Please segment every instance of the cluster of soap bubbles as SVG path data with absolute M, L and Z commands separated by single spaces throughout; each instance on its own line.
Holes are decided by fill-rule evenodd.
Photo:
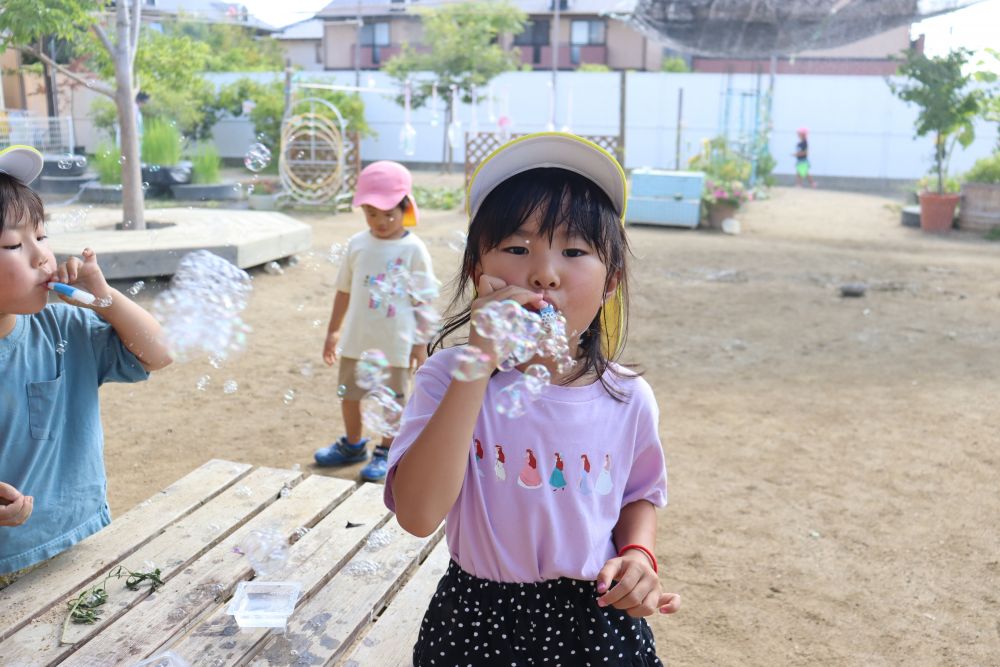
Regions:
M 383 351 L 374 349 L 364 351 L 355 368 L 355 381 L 360 388 L 369 390 L 361 400 L 362 420 L 366 427 L 377 432 L 386 437 L 396 437 L 403 408 L 397 400 L 395 392 L 385 385 L 389 377 L 389 363 Z
M 491 302 L 474 313 L 471 318 L 472 324 L 481 336 L 492 341 L 501 371 L 508 371 L 534 357 L 539 349 L 539 339 L 543 332 L 542 319 L 540 315 L 524 308 L 514 300 L 505 300 L 498 302 Z
M 244 159 L 244 163 L 247 169 L 254 172 L 259 172 L 266 168 L 271 160 L 271 151 L 263 144 L 258 142 L 251 145 L 246 152 Z
M 492 342 L 500 371 L 509 371 L 537 356 L 552 358 L 559 373 L 566 373 L 575 365 L 569 350 L 565 318 L 550 305 L 546 305 L 539 314 L 529 311 L 512 299 L 490 303 L 472 314 L 472 324 L 480 335 Z M 496 412 L 514 419 L 524 414 L 527 403 L 538 398 L 551 379 L 550 371 L 542 364 L 533 364 L 526 369 L 523 377 L 501 390 L 497 398 Z M 475 346 L 467 346 L 456 355 L 456 362 L 451 371 L 452 377 L 460 381 L 471 381 L 490 375 L 493 366 L 491 357 Z
M 338 243 L 333 243 L 330 247 L 327 257 L 327 259 L 331 264 L 338 265 L 346 258 L 347 248 L 345 245 Z
M 250 328 L 243 321 L 240 315 L 247 305 L 252 288 L 250 275 L 222 258 L 206 250 L 199 250 L 183 256 L 169 287 L 154 300 L 152 311 L 162 325 L 162 337 L 173 358 L 180 361 L 186 360 L 198 349 L 214 358 L 225 359 L 229 353 L 242 351 Z
M 240 545 L 240 550 L 244 553 L 258 576 L 265 576 L 275 571 L 284 565 L 288 556 L 288 541 L 283 533 L 275 526 L 270 526 L 259 529 L 252 530 L 243 540 Z
M 76 167 L 81 169 L 86 167 L 88 163 L 86 157 L 72 154 L 73 153 L 67 153 L 58 160 L 57 165 L 59 169 L 66 170 Z
M 431 273 L 420 271 L 409 272 L 402 264 L 390 263 L 384 272 L 369 279 L 370 303 L 376 308 L 383 308 L 389 313 L 395 310 L 396 304 L 412 304 L 415 321 L 415 327 L 412 337 L 408 342 L 415 345 L 429 342 L 440 328 L 441 317 L 430 304 L 439 295 L 439 282 Z
M 140 280 L 133 283 L 128 290 L 128 294 L 132 296 L 136 296 L 145 286 L 144 281 Z

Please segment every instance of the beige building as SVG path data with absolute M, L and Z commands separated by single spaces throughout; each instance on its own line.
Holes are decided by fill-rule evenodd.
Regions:
M 514 2 L 529 15 L 529 22 L 521 35 L 503 37 L 504 46 L 519 48 L 523 65 L 536 69 L 551 69 L 553 64 L 553 33 L 557 34 L 558 69 L 573 70 L 584 64 L 603 65 L 613 69 L 658 70 L 661 64 L 663 48 L 626 24 L 604 14 L 609 3 L 590 0 L 561 0 L 557 21 L 554 0 Z M 314 17 L 323 21 L 322 50 L 325 69 L 378 69 L 387 60 L 398 53 L 406 42 L 419 50 L 422 40 L 422 28 L 419 16 L 411 10 L 422 5 L 421 1 L 367 0 L 360 3 L 347 0 L 333 0 Z M 446 3 L 437 1 L 432 6 Z

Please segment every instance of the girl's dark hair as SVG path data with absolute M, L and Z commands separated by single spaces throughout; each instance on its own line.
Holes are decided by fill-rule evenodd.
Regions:
M 628 282 L 626 258 L 630 251 L 621 221 L 606 193 L 592 181 L 574 172 L 558 168 L 535 168 L 516 175 L 503 182 L 487 195 L 470 224 L 462 265 L 456 279 L 454 293 L 448 309 L 450 313 L 441 331 L 428 346 L 428 354 L 443 348 L 445 339 L 470 321 L 471 309 L 466 293 L 483 254 L 499 246 L 502 241 L 518 231 L 534 213 L 539 215 L 539 235 L 546 235 L 551 243 L 557 229 L 565 225 L 567 234 L 583 239 L 593 248 L 608 270 L 604 291 L 608 291 L 614 274 L 619 273 L 623 312 L 627 316 Z M 604 323 L 602 307 L 581 337 L 577 366 L 564 382 L 569 383 L 591 372 L 595 373 L 605 389 L 615 400 L 625 401 L 627 394 L 605 380 L 605 372 L 623 347 L 627 329 L 627 317 L 623 318 L 618 349 L 612 359 L 606 359 L 600 345 Z M 610 368 L 615 375 L 621 376 L 617 369 Z
M 0 173 L 0 235 L 9 226 L 13 227 L 23 219 L 27 219 L 34 229 L 44 220 L 44 209 L 41 199 L 33 190 L 16 179 L 4 173 Z
M 404 214 L 410 206 L 409 197 L 404 195 L 403 199 L 399 202 L 398 206 Z

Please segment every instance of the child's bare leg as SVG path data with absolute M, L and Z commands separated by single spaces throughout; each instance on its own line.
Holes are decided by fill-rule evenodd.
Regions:
M 383 437 L 381 441 L 381 447 L 385 448 L 387 449 L 391 447 L 393 440 L 393 438 L 389 437 Z
M 345 426 L 345 430 L 348 441 L 352 444 L 360 442 L 362 437 L 362 420 L 359 400 L 350 400 L 344 399 L 342 402 L 342 413 Z

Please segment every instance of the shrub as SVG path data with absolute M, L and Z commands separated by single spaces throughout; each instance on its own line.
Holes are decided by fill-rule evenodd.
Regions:
M 690 71 L 689 67 L 684 59 L 679 57 L 664 57 L 661 63 L 661 72 L 686 73 Z
M 608 65 L 597 63 L 585 63 L 580 65 L 577 69 L 578 72 L 610 72 L 610 69 Z
M 102 185 L 115 185 L 121 183 L 121 168 L 120 159 L 121 157 L 119 148 L 110 142 L 99 145 L 91 163 L 98 175 L 99 181 Z
M 964 176 L 964 180 L 968 182 L 994 184 L 1000 184 L 1000 151 L 991 156 L 977 160 L 972 167 Z
M 180 132 L 172 123 L 159 119 L 150 119 L 144 126 L 141 144 L 141 158 L 146 164 L 170 166 L 180 163 L 182 152 L 182 142 Z
M 450 210 L 455 208 L 461 203 L 462 197 L 462 188 L 456 188 L 442 187 L 434 188 L 419 186 L 414 186 L 413 190 L 414 196 L 419 206 L 427 209 Z
M 192 159 L 192 182 L 196 184 L 214 184 L 219 182 L 219 176 L 221 165 L 221 160 L 217 150 L 213 144 L 209 143 L 202 143 L 198 148 Z

